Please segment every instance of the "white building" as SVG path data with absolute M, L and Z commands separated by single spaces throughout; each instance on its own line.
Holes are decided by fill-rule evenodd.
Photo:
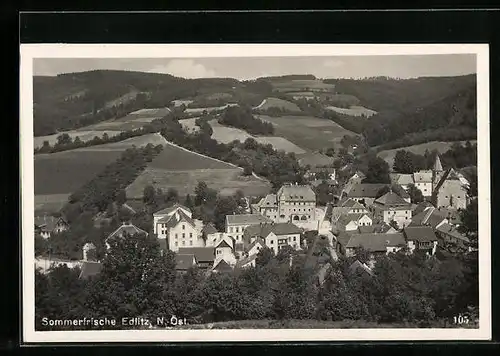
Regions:
M 174 205 L 173 207 L 161 210 L 153 215 L 154 219 L 154 230 L 159 240 L 166 240 L 166 244 L 171 251 L 177 252 L 180 247 L 204 247 L 205 245 L 202 232 L 203 226 L 203 222 L 192 218 L 192 212 L 187 208 L 180 205 Z
M 249 246 L 260 238 L 266 246 L 273 250 L 276 255 L 280 249 L 288 245 L 297 250 L 300 249 L 300 238 L 302 230 L 292 223 L 268 223 L 266 224 L 255 225 L 245 229 L 244 238 L 245 246 Z
M 374 216 L 379 222 L 382 221 L 389 224 L 394 220 L 400 228 L 407 226 L 411 223 L 412 215 L 411 204 L 409 203 L 391 190 L 391 191 L 375 200 L 373 206 Z
M 269 223 L 272 221 L 270 219 L 260 214 L 236 214 L 232 215 L 226 215 L 225 231 L 228 236 L 234 238 L 237 243 L 241 243 L 244 231 L 247 227 L 257 225 L 264 223 Z

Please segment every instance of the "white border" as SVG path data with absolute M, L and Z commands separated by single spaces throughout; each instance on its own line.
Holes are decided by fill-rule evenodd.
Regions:
M 164 45 L 130 44 L 21 44 L 20 93 L 21 102 L 20 119 L 22 202 L 22 223 L 23 235 L 22 242 L 23 270 L 22 281 L 23 291 L 22 300 L 23 342 L 41 343 L 46 342 L 221 342 L 244 341 L 365 341 L 432 340 L 491 340 L 491 257 L 490 194 L 489 105 L 489 50 L 487 44 L 393 44 L 389 45 L 371 44 L 341 45 L 319 44 L 283 44 L 198 44 L 184 45 L 172 44 Z M 33 114 L 32 62 L 34 58 L 172 58 L 251 57 L 381 55 L 460 54 L 477 54 L 477 89 L 478 145 L 479 229 L 479 261 L 480 319 L 478 329 L 297 329 L 195 330 L 113 331 L 34 331 L 34 245 L 34 213 Z

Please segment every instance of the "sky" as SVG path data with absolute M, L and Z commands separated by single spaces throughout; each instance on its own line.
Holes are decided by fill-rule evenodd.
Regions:
M 108 69 L 163 73 L 185 78 L 199 78 L 218 77 L 233 78 L 241 80 L 254 79 L 260 77 L 285 75 L 290 74 L 312 74 L 319 78 L 358 78 L 380 76 L 385 76 L 397 78 L 412 78 L 426 76 L 455 76 L 476 73 L 476 54 L 444 54 L 440 55 L 395 55 L 371 56 L 294 57 L 194 58 L 164 58 L 139 58 L 133 59 L 101 58 L 38 58 L 33 61 L 33 75 L 53 76 L 58 74 L 80 72 L 99 69 Z

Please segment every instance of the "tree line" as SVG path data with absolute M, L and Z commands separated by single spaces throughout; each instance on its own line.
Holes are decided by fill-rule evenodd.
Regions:
M 337 261 L 331 261 L 323 283 L 319 283 L 317 264 L 308 262 L 307 256 L 285 249 L 275 256 L 267 247 L 258 254 L 256 266 L 225 273 L 206 274 L 195 267 L 182 274 L 175 272 L 175 253 L 161 250 L 156 238 L 137 234 L 113 241 L 109 253 L 102 261 L 103 267 L 99 275 L 86 280 L 78 279 L 79 269 L 70 270 L 66 267 L 57 267 L 46 275 L 35 272 L 35 322 L 37 330 L 65 329 L 45 327 L 41 324 L 41 318 L 70 319 L 87 317 L 120 319 L 132 315 L 155 321 L 158 316 L 173 315 L 186 319 L 192 324 L 226 321 L 268 319 L 283 321 L 294 319 L 335 321 L 352 320 L 391 324 L 401 324 L 413 327 L 445 327 L 453 323 L 453 315 L 466 314 L 472 319 L 477 317 L 478 303 L 477 254 L 454 255 L 446 254 L 430 258 L 420 254 L 407 255 L 401 253 L 379 256 L 371 275 L 349 268 L 357 258 L 341 258 Z M 367 262 L 361 252 L 357 259 Z
M 218 120 L 219 123 L 228 126 L 239 128 L 244 130 L 250 134 L 254 135 L 258 135 L 269 136 L 274 134 L 274 127 L 271 123 L 265 122 L 256 118 L 252 115 L 252 111 L 249 107 L 236 106 L 232 107 L 228 107 L 220 116 Z

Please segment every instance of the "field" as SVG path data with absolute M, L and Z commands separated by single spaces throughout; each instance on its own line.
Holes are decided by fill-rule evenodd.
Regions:
M 101 137 L 106 132 L 110 137 L 115 136 L 121 133 L 121 130 L 117 129 L 117 130 L 112 129 L 100 130 L 89 130 L 89 126 L 85 128 L 80 130 L 74 130 L 46 136 L 40 136 L 34 137 L 34 148 L 42 147 L 44 141 L 48 141 L 52 147 L 57 141 L 57 137 L 63 133 L 67 133 L 71 137 L 74 139 L 77 137 L 79 137 L 81 141 L 88 141 L 92 139 L 96 136 Z
M 209 122 L 213 130 L 212 138 L 221 143 L 225 143 L 226 144 L 235 140 L 243 142 L 248 138 L 252 138 L 262 144 L 270 144 L 277 150 L 283 150 L 287 152 L 293 152 L 297 154 L 306 152 L 301 148 L 293 143 L 282 137 L 274 137 L 264 136 L 258 137 L 250 135 L 246 131 L 236 128 L 229 127 L 219 124 L 216 119 Z
M 325 108 L 345 115 L 354 116 L 362 116 L 369 117 L 376 114 L 377 112 L 373 110 L 365 108 L 366 107 L 360 106 L 352 106 L 349 108 L 342 108 L 333 106 L 329 106 Z
M 163 117 L 169 114 L 171 111 L 170 109 L 165 107 L 166 108 L 146 108 L 135 111 L 129 114 L 129 116 L 134 116 L 140 118 L 154 117 L 153 118 L 159 117 Z
M 199 127 L 196 124 L 196 120 L 200 117 L 194 117 L 192 118 L 179 120 L 179 122 L 185 130 L 189 133 L 193 133 L 199 131 Z
M 119 142 L 93 146 L 49 154 L 39 154 L 35 156 L 34 163 L 34 177 L 35 209 L 43 211 L 58 211 L 67 200 L 68 196 L 93 178 L 109 164 L 118 159 L 124 150 L 133 146 L 139 147 L 151 143 L 155 145 L 161 144 L 165 144 L 164 138 L 157 134 L 149 134 L 128 139 Z
M 344 135 L 357 135 L 332 121 L 309 116 L 292 116 L 272 117 L 260 115 L 257 118 L 272 123 L 275 127 L 275 134 L 288 140 L 302 148 L 307 150 L 314 151 L 330 147 L 337 144 Z
M 186 106 L 193 102 L 194 102 L 194 100 L 186 99 L 180 99 L 176 100 L 173 100 L 172 103 L 175 106 L 173 107 L 178 107 L 184 105 Z
M 126 190 L 128 199 L 138 199 L 142 198 L 144 187 L 150 184 L 165 191 L 169 188 L 173 188 L 177 189 L 180 195 L 193 194 L 195 188 L 199 181 L 205 181 L 209 187 L 217 190 L 222 194 L 229 194 L 234 193 L 237 189 L 241 189 L 246 195 L 255 195 L 266 194 L 270 189 L 269 183 L 258 179 L 252 176 L 248 177 L 243 177 L 241 169 L 227 163 L 194 153 L 172 145 L 166 145 L 163 151 L 150 163 L 146 169 Z
M 284 100 L 276 98 L 271 97 L 263 100 L 255 109 L 266 110 L 272 108 L 280 108 L 280 109 L 289 111 L 294 112 L 299 112 L 301 111 L 299 107 L 295 104 L 291 102 Z
M 454 142 L 447 142 L 433 141 L 425 143 L 411 146 L 404 147 L 388 150 L 380 151 L 377 155 L 382 158 L 388 163 L 391 168 L 397 151 L 402 150 L 406 150 L 417 154 L 424 155 L 426 148 L 430 152 L 437 148 L 439 153 L 444 153 L 449 150 Z M 469 141 L 472 143 L 476 143 L 478 141 Z M 465 143 L 467 141 L 461 141 L 461 143 Z
M 232 95 L 228 93 L 213 93 L 206 96 L 206 99 L 211 100 L 224 99 L 228 99 L 232 98 Z

